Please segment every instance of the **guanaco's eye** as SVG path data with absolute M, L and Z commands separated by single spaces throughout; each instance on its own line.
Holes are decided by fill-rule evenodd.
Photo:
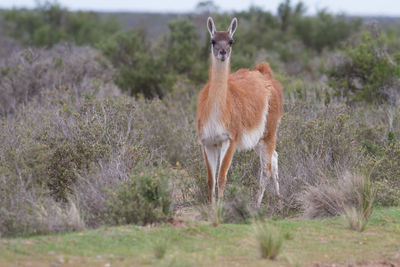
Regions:
M 229 44 L 231 47 L 234 41 L 232 40 L 233 39 L 229 40 Z
M 211 40 L 212 45 L 215 45 L 216 43 L 216 41 L 215 40 Z

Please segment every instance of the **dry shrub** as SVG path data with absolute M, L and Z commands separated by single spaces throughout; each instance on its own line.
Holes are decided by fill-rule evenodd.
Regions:
M 18 67 L 7 74 L 7 79 L 0 81 L 0 86 L 4 86 L 8 103 L 0 120 L 0 174 L 3 180 L 0 195 L 0 210 L 5 214 L 0 220 L 2 234 L 47 232 L 98 226 L 110 223 L 111 209 L 118 210 L 119 204 L 109 205 L 110 196 L 131 180 L 132 171 L 140 165 L 153 170 L 156 165 L 169 169 L 168 183 L 173 189 L 172 209 L 183 205 L 208 202 L 208 191 L 205 167 L 195 128 L 195 114 L 197 89 L 186 81 L 179 81 L 175 86 L 173 93 L 161 99 L 147 100 L 140 97 L 136 99 L 120 95 L 118 88 L 109 81 L 109 68 L 95 61 L 97 53 L 89 48 L 68 47 L 60 45 L 48 51 L 36 50 L 28 52 L 27 60 L 23 54 L 14 54 L 7 62 L 14 62 Z M 299 211 L 301 207 L 297 201 L 298 196 L 310 194 L 310 202 L 315 202 L 312 198 L 332 200 L 333 206 L 339 206 L 341 193 L 331 192 L 328 185 L 337 183 L 337 173 L 355 169 L 365 160 L 364 140 L 380 145 L 385 143 L 387 129 L 384 109 L 375 111 L 365 108 L 355 108 L 334 104 L 326 106 L 295 101 L 286 105 L 279 132 L 277 148 L 279 156 L 281 193 L 284 201 L 284 209 L 280 208 L 271 185 L 265 194 L 263 210 L 267 210 L 266 214 L 286 214 Z M 251 206 L 253 197 L 258 189 L 259 169 L 259 157 L 253 152 L 242 152 L 235 154 L 229 173 L 225 197 L 224 214 L 219 221 L 242 222 L 252 217 Z M 399 118 L 393 115 L 391 130 L 397 133 L 400 128 Z M 32 88 L 32 94 L 27 97 L 19 94 L 17 88 Z M 341 213 L 343 209 L 332 208 L 322 211 L 328 216 Z M 40 212 L 44 202 L 50 207 L 47 215 Z M 62 57 L 62 66 L 57 66 L 55 57 Z M 18 188 L 20 193 L 13 192 L 12 188 Z M 0 66 L 8 66 L 5 59 Z M 158 170 L 153 172 L 154 176 L 161 174 Z M 133 206 L 127 215 L 135 212 Z M 31 217 L 41 218 L 39 223 Z M 67 216 L 73 216 L 74 220 L 68 220 Z M 326 192 L 319 197 L 318 191 Z M 21 74 L 21 82 L 16 78 Z M 390 161 L 382 161 L 386 166 Z M 5 218 L 13 218 L 11 223 Z
M 6 58 L 11 54 L 21 49 L 20 45 L 14 40 L 6 37 L 3 34 L 2 36 L 1 28 L 0 31 L 0 59 Z
M 334 177 L 338 171 L 356 168 L 364 158 L 362 152 L 361 141 L 357 139 L 357 121 L 352 118 L 352 112 L 346 105 L 332 105 L 328 106 L 308 104 L 300 101 L 295 102 L 286 104 L 277 139 L 277 151 L 279 155 L 279 173 L 280 187 L 283 203 L 279 204 L 275 196 L 272 181 L 269 181 L 263 202 L 270 214 L 287 214 L 291 212 L 301 210 L 297 198 L 308 185 L 316 185 L 328 177 Z M 242 152 L 235 155 L 228 177 L 228 186 L 234 185 L 245 188 L 250 196 L 255 196 L 258 189 L 259 169 L 259 159 L 255 152 Z
M 63 89 L 81 87 L 77 91 L 80 95 L 85 92 L 83 85 L 110 81 L 112 77 L 112 70 L 97 51 L 89 47 L 78 47 L 67 44 L 60 44 L 49 50 L 29 48 L 15 52 L 10 56 L 0 61 L 0 115 L 13 114 L 21 103 L 28 103 L 34 96 L 38 96 L 41 91 L 48 90 Z
M 4 145 L 0 153 L 0 168 L 15 183 L 24 183 L 52 200 L 60 193 L 66 204 L 72 198 L 86 227 L 96 227 L 110 222 L 109 195 L 129 180 L 132 170 L 140 164 L 151 166 L 160 163 L 166 168 L 175 169 L 168 175 L 173 191 L 172 208 L 193 203 L 207 203 L 208 192 L 205 167 L 197 140 L 194 122 L 195 99 L 191 90 L 185 91 L 186 84 L 178 84 L 174 94 L 166 96 L 163 101 L 156 99 L 151 101 L 141 98 L 135 99 L 117 95 L 114 85 L 100 82 L 88 84 L 84 81 L 75 88 L 42 91 L 26 105 L 18 107 L 18 112 L 2 118 L 0 125 L 0 142 Z M 278 142 L 281 192 L 284 200 L 284 209 L 280 208 L 271 186 L 267 190 L 264 201 L 267 214 L 287 214 L 300 209 L 297 199 L 308 185 L 315 186 L 323 184 L 344 169 L 352 169 L 363 160 L 362 143 L 359 136 L 382 136 L 366 131 L 367 127 L 358 127 L 357 121 L 348 114 L 355 113 L 343 106 L 317 106 L 298 103 L 286 106 L 287 111 L 282 121 Z M 252 217 L 251 206 L 253 197 L 258 188 L 259 160 L 255 152 L 242 152 L 235 155 L 229 174 L 225 197 L 224 216 L 220 221 L 231 222 L 243 222 Z M 9 211 L 12 207 L 5 204 L 2 208 Z M 20 212 L 20 221 L 24 221 L 24 212 Z M 325 216 L 337 213 L 334 209 Z M 35 195 L 32 201 L 40 200 Z M 69 210 L 61 206 L 65 213 Z
M 224 205 L 223 223 L 244 223 L 248 222 L 252 219 L 256 212 L 255 208 L 250 201 L 250 197 L 244 188 L 239 187 L 232 184 L 225 192 L 223 205 Z
M 28 182 L 23 182 L 20 180 L 15 180 L 12 176 L 7 173 L 0 173 L 0 236 L 35 234 L 46 234 L 54 232 L 61 232 L 78 230 L 82 230 L 85 226 L 80 213 L 76 206 L 72 201 L 67 203 L 58 203 L 46 193 L 46 190 L 34 187 Z
M 361 107 L 350 107 L 340 104 L 331 104 L 327 106 L 318 104 L 311 104 L 300 101 L 294 101 L 285 105 L 285 113 L 282 119 L 277 140 L 277 151 L 279 155 L 279 175 L 282 200 L 281 204 L 275 196 L 272 181 L 269 181 L 263 202 L 268 214 L 286 215 L 295 212 L 301 211 L 302 207 L 297 200 L 299 196 L 303 195 L 305 189 L 312 190 L 310 186 L 318 186 L 316 190 L 327 185 L 327 181 L 336 182 L 339 173 L 343 173 L 347 170 L 366 169 L 365 164 L 370 158 L 366 153 L 364 144 L 366 140 L 379 144 L 383 144 L 390 124 L 384 108 L 377 110 Z M 258 189 L 259 169 L 260 168 L 258 155 L 252 151 L 235 153 L 228 175 L 227 192 L 232 188 L 236 188 L 243 192 L 243 196 L 249 196 L 248 202 L 251 204 Z M 182 164 L 196 183 L 195 192 L 202 192 L 195 198 L 204 203 L 208 202 L 208 192 L 204 162 L 198 148 L 187 150 L 197 156 L 189 156 Z M 230 208 L 227 193 L 224 199 L 226 203 L 227 212 Z M 333 208 L 332 212 L 328 209 L 327 215 L 338 214 Z M 398 127 L 396 116 L 393 122 L 393 128 Z M 199 161 L 192 161 L 195 157 L 200 157 Z M 393 170 L 399 170 L 395 166 Z M 338 206 L 333 203 L 333 207 Z
M 362 215 L 364 219 L 368 220 L 371 213 L 375 195 L 375 190 L 367 177 L 359 174 L 357 175 L 346 173 L 333 181 L 322 183 L 319 185 L 309 186 L 299 198 L 303 208 L 303 213 L 305 217 L 312 218 L 320 218 L 334 216 L 338 216 L 346 214 L 346 210 L 355 209 L 358 213 Z
M 113 93 L 115 89 L 112 85 L 102 83 L 86 85 L 83 95 L 76 93 L 84 83 L 76 88 L 49 90 L 42 91 L 27 104 L 18 108 L 18 112 L 0 119 L 0 140 L 4 145 L 0 151 L 0 173 L 6 173 L 8 182 L 4 183 L 4 192 L 14 183 L 38 194 L 31 195 L 31 203 L 40 202 L 42 196 L 56 205 L 62 214 L 74 214 L 74 225 L 80 225 L 79 221 L 89 228 L 112 222 L 112 210 L 122 210 L 118 205 L 109 205 L 110 192 L 117 192 L 121 184 L 128 184 L 132 170 L 139 165 L 147 166 L 150 170 L 154 164 L 162 164 L 163 168 L 169 169 L 174 165 L 174 170 L 169 173 L 168 182 L 179 197 L 180 202 L 192 201 L 194 193 L 194 181 L 189 178 L 188 171 L 182 168 L 183 163 L 196 143 L 186 141 L 195 139 L 195 134 L 190 120 L 181 120 L 185 117 L 185 112 L 180 108 L 158 100 L 148 101 L 140 98 L 136 100 L 132 98 L 121 97 Z M 34 233 L 39 231 L 37 224 L 28 218 L 30 206 L 20 205 L 14 221 L 16 228 L 3 228 L 6 234 L 25 233 Z M 48 221 L 48 232 L 66 229 L 62 216 L 41 216 Z M 3 193 L 0 208 L 7 214 L 15 208 L 12 204 L 12 198 L 21 198 L 10 193 Z M 134 206 L 126 215 L 139 213 L 143 206 Z M 18 224 L 31 221 L 29 229 L 22 231 Z M 157 216 L 150 220 L 145 219 L 142 223 L 152 222 L 164 216 Z M 70 198 L 77 205 L 70 208 Z M 161 175 L 161 171 L 154 171 L 154 176 Z M 132 221 L 113 221 L 113 223 L 124 223 Z M 180 204 L 174 201 L 173 206 Z M 115 96 L 103 98 L 108 95 Z

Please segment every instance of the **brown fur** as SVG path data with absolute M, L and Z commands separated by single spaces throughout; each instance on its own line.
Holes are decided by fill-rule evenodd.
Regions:
M 217 95 L 210 92 L 211 82 L 209 81 L 200 93 L 198 104 L 196 120 L 199 133 L 210 115 L 212 104 L 216 101 L 220 101 L 223 108 L 223 115 L 222 120 L 224 124 L 229 130 L 234 140 L 239 137 L 243 129 L 250 130 L 254 129 L 262 120 L 261 116 L 265 106 L 265 102 L 268 96 L 269 109 L 267 118 L 266 133 L 271 132 L 278 126 L 277 123 L 282 116 L 283 112 L 282 103 L 282 93 L 280 84 L 274 79 L 268 63 L 264 62 L 255 66 L 253 70 L 241 69 L 236 72 L 229 75 L 228 81 L 228 85 L 225 98 L 223 92 L 220 92 L 222 95 Z M 214 98 L 219 97 L 216 99 L 209 99 Z

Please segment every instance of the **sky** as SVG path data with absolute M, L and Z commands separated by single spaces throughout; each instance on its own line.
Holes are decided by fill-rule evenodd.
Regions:
M 57 0 L 61 5 L 72 10 L 118 11 L 135 12 L 187 12 L 192 11 L 200 0 L 108 0 Z M 306 5 L 308 14 L 315 14 L 316 11 L 323 8 L 328 8 L 329 11 L 335 13 L 345 13 L 349 15 L 371 15 L 400 16 L 400 0 L 303 0 L 302 2 Z M 246 10 L 249 6 L 254 5 L 275 13 L 278 5 L 284 0 L 214 0 L 214 3 L 224 11 L 234 11 Z M 31 8 L 35 6 L 36 0 L 0 0 L 0 8 L 25 7 Z M 292 0 L 292 3 L 297 3 L 297 0 Z

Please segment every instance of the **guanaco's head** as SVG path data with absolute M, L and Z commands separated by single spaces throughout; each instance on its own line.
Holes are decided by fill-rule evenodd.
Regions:
M 230 58 L 231 51 L 233 42 L 233 35 L 236 30 L 238 23 L 236 18 L 233 19 L 227 31 L 216 31 L 216 29 L 212 18 L 210 16 L 207 21 L 207 27 L 211 37 L 211 52 L 213 57 L 218 60 L 223 61 Z

